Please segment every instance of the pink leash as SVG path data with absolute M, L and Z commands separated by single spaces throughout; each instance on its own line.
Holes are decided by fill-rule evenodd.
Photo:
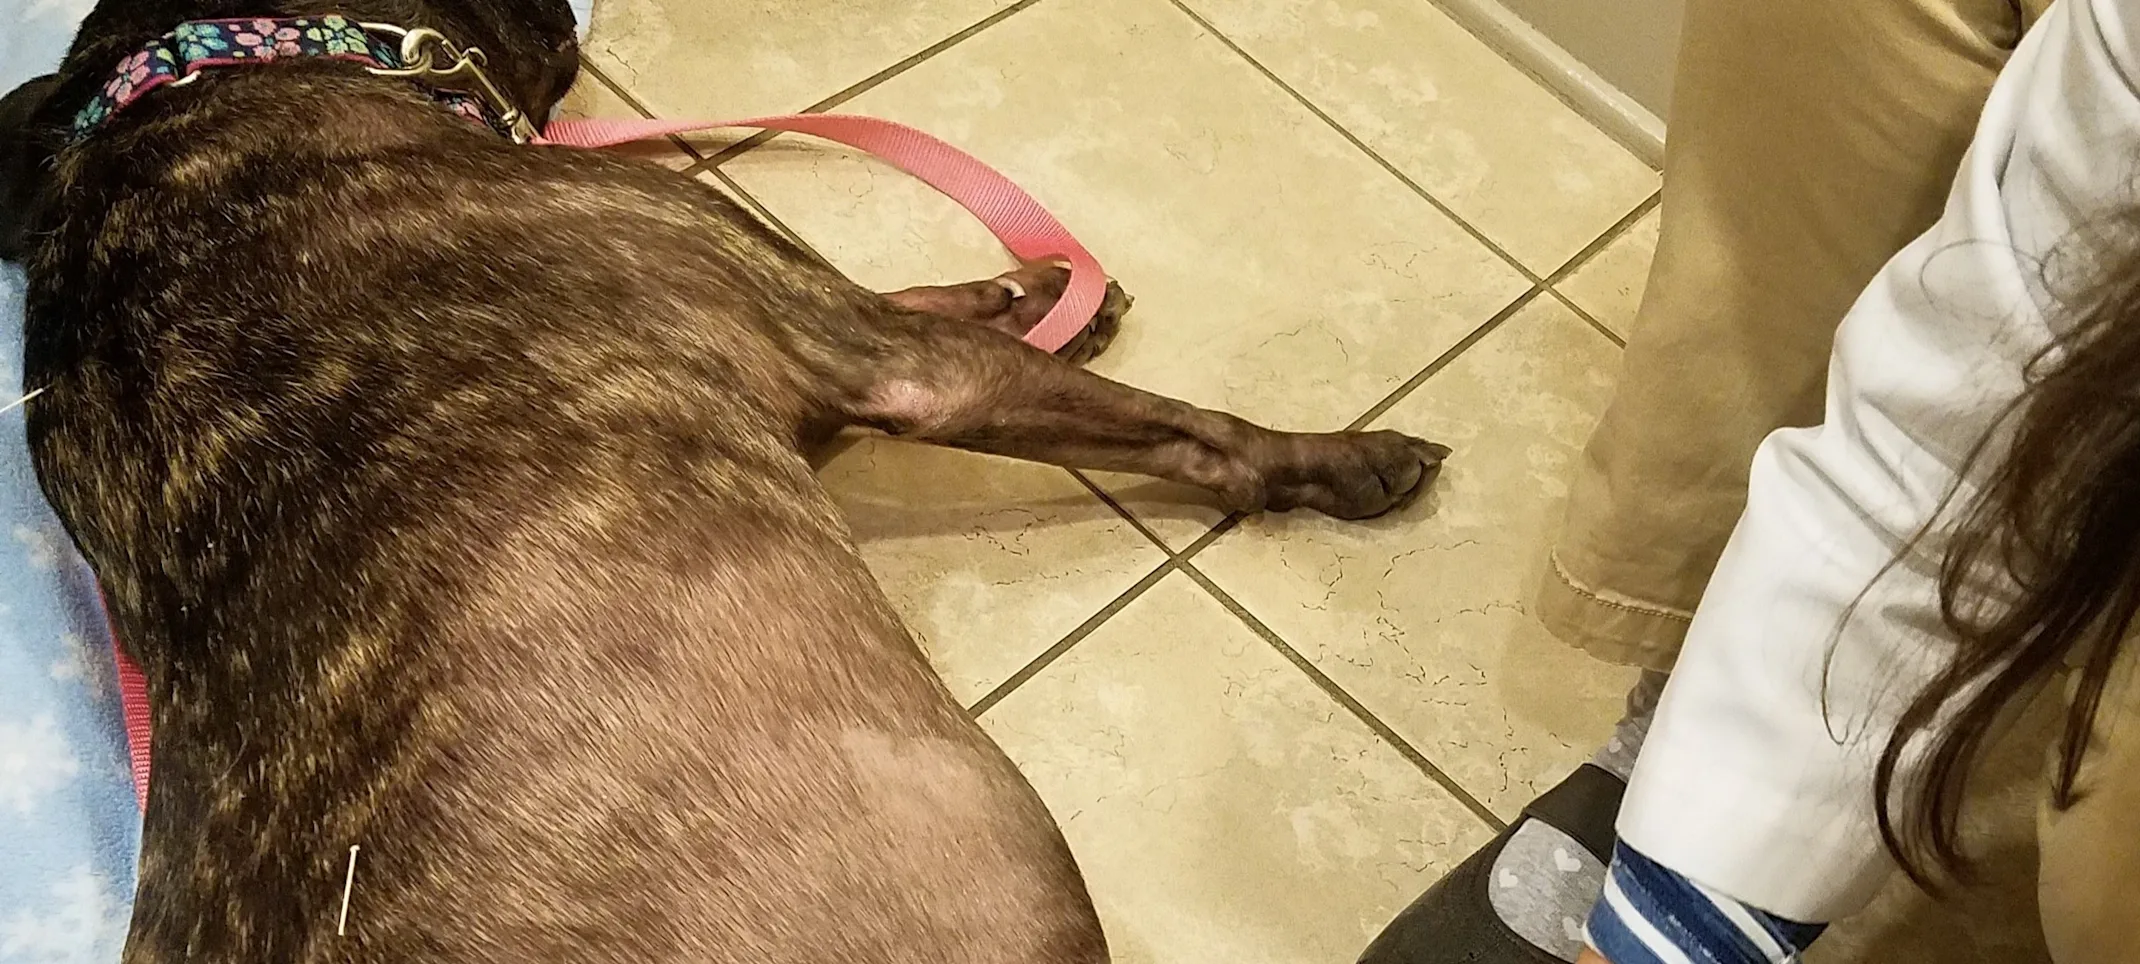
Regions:
M 918 178 L 965 207 L 996 235 L 1010 252 L 1023 261 L 1056 260 L 1067 262 L 1071 274 L 1065 293 L 1044 319 L 1024 336 L 1026 342 L 1051 353 L 1063 347 L 1089 323 L 1105 298 L 1106 278 L 1098 262 L 1053 215 L 1009 179 L 958 148 L 912 127 L 881 119 L 851 115 L 794 114 L 715 122 L 599 119 L 553 121 L 536 144 L 595 149 L 675 134 L 730 127 L 751 127 L 802 133 L 841 143 L 873 155 Z M 120 647 L 114 632 L 113 648 L 137 801 L 145 809 L 150 775 L 151 716 L 145 678 Z
M 1027 342 L 1052 353 L 1065 345 L 1089 323 L 1105 298 L 1106 280 L 1100 265 L 1054 216 L 1008 178 L 955 147 L 931 135 L 896 122 L 854 115 L 792 114 L 719 122 L 646 120 L 566 120 L 552 122 L 539 142 L 592 149 L 668 135 L 727 127 L 752 127 L 803 133 L 851 146 L 891 163 L 962 205 L 994 233 L 1010 252 L 1022 260 L 1060 259 L 1068 262 L 1071 274 L 1067 289 L 1050 313 L 1024 337 Z

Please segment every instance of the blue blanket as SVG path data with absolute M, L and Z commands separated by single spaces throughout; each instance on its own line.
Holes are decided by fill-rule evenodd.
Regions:
M 19 407 L 0 416 L 0 964 L 107 964 L 118 959 L 131 910 L 140 823 L 132 788 L 108 637 L 91 578 L 36 487 L 24 436 L 23 412 Z M 0 93 L 53 68 L 95 0 L 0 0 Z M 0 264 L 0 405 L 19 398 L 23 286 L 18 268 Z M 584 28 L 592 0 L 573 0 Z

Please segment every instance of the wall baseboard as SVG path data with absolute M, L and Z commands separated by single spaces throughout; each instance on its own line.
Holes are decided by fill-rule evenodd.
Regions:
M 1663 121 L 1496 0 L 1428 0 L 1544 86 L 1654 169 L 1662 170 L 1666 129 Z

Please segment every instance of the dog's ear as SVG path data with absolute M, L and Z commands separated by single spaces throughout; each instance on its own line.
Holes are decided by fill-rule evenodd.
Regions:
M 56 147 L 48 133 L 36 126 L 36 118 L 59 82 L 53 74 L 28 81 L 0 99 L 0 260 L 18 260 L 26 246 L 30 207 L 49 177 Z

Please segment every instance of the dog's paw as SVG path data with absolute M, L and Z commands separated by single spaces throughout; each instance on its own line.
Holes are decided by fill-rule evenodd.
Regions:
M 884 297 L 900 307 L 962 322 L 981 324 L 1023 340 L 1054 308 L 1067 290 L 1070 274 L 1067 266 L 1039 260 L 989 280 L 956 285 L 916 287 L 888 294 Z M 1072 365 L 1082 365 L 1104 352 L 1120 331 L 1121 321 L 1134 301 L 1116 282 L 1109 281 L 1102 301 L 1090 322 L 1054 354 Z
M 1266 476 L 1266 507 L 1277 512 L 1304 506 L 1340 519 L 1355 520 L 1376 517 L 1408 503 L 1428 486 L 1451 451 L 1449 447 L 1392 431 L 1376 431 L 1297 436 L 1289 463 Z
M 1001 276 L 994 281 L 1012 296 L 1003 313 L 986 321 L 995 327 L 1022 338 L 1044 319 L 1066 292 L 1070 276 L 1069 268 L 1057 264 L 1036 262 Z M 1122 319 L 1135 301 L 1115 281 L 1109 280 L 1102 302 L 1091 321 L 1054 354 L 1072 365 L 1082 365 L 1096 358 L 1110 346 L 1120 330 Z
M 1056 356 L 1071 364 L 1081 366 L 1096 358 L 1109 348 L 1121 329 L 1122 319 L 1133 305 L 1134 299 L 1116 282 L 1109 279 L 1103 300 L 1094 317 L 1070 342 L 1056 352 Z

